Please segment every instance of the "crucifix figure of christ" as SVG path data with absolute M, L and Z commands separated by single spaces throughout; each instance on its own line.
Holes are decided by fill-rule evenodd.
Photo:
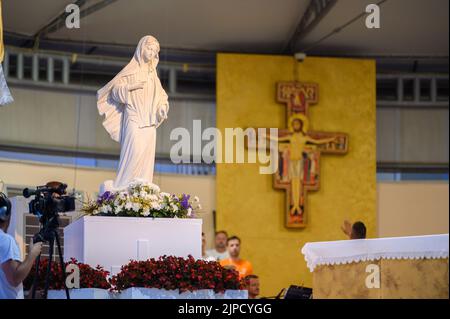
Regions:
M 320 160 L 321 154 L 346 154 L 348 149 L 348 135 L 343 133 L 318 132 L 309 130 L 308 107 L 318 101 L 318 86 L 312 83 L 290 82 L 278 82 L 277 87 L 277 101 L 287 104 L 287 129 L 278 129 L 278 136 L 265 136 L 269 139 L 278 141 L 278 169 L 273 178 L 274 189 L 284 189 L 287 195 L 286 204 L 286 226 L 292 228 L 301 228 L 306 226 L 307 196 L 308 191 L 317 191 L 320 186 Z

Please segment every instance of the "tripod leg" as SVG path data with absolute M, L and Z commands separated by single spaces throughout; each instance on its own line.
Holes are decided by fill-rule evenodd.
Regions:
M 44 295 L 44 299 L 47 299 L 48 289 L 49 289 L 49 285 L 51 278 L 51 267 L 53 260 L 54 240 L 54 238 L 52 238 L 49 242 L 49 258 L 46 276 L 45 283 Z
M 66 284 L 66 275 L 65 266 L 63 258 L 62 253 L 60 242 L 60 239 L 57 231 L 55 229 L 55 237 L 58 251 L 60 264 L 61 265 L 62 273 L 63 284 L 65 289 L 66 297 L 67 299 L 71 299 L 70 298 L 69 290 Z
M 40 253 L 36 258 L 35 263 L 35 272 L 32 287 L 32 299 L 35 299 L 35 296 L 38 283 L 39 272 L 40 260 L 40 255 L 41 257 Z

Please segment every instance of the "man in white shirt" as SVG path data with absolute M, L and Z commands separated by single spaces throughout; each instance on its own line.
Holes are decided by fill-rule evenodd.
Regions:
M 10 223 L 11 211 L 11 204 L 7 197 L 2 193 L 0 193 L 0 299 L 24 299 L 22 282 L 26 278 L 32 267 L 35 259 L 40 253 L 42 248 L 42 243 L 30 244 L 30 252 L 23 263 L 21 262 L 20 251 L 18 246 L 14 238 L 6 233 Z
M 227 250 L 227 243 L 228 235 L 226 231 L 217 231 L 215 234 L 215 249 L 213 249 L 206 251 L 206 255 L 213 258 L 218 261 L 229 258 L 229 254 Z

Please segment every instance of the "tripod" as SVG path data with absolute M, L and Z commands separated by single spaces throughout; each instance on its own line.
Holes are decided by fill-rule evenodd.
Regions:
M 59 235 L 57 231 L 59 224 L 58 214 L 55 214 L 43 223 L 43 227 L 38 234 L 34 235 L 33 241 L 34 243 L 48 241 L 49 243 L 49 259 L 46 272 L 45 280 L 44 293 L 43 298 L 47 299 L 48 290 L 51 277 L 51 268 L 53 261 L 53 255 L 55 240 L 58 251 L 60 266 L 61 267 L 63 287 L 65 288 L 66 298 L 70 299 L 69 289 L 67 288 L 66 281 L 65 265 L 63 260 L 62 251 L 60 243 L 60 239 Z M 35 299 L 39 273 L 40 260 L 41 254 L 36 258 L 35 265 L 35 272 L 32 290 L 32 299 Z

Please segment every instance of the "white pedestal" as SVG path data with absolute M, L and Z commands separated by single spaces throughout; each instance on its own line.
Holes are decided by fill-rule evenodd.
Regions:
M 91 299 L 112 299 L 112 293 L 105 289 L 89 288 L 83 288 L 81 289 L 70 289 L 69 291 L 70 299 L 84 299 L 82 300 Z M 48 292 L 47 299 L 66 299 L 66 294 L 65 290 L 49 290 Z
M 70 289 L 70 299 L 248 299 L 248 290 L 227 290 L 223 293 L 215 293 L 214 290 L 199 290 L 191 292 L 187 291 L 180 294 L 178 289 L 174 290 L 170 290 L 151 288 L 146 288 L 132 287 L 134 288 L 129 288 L 119 293 L 117 292 L 112 292 L 102 289 L 89 288 L 79 289 Z M 50 299 L 66 299 L 66 295 L 64 290 L 49 290 L 47 298 Z
M 180 294 L 178 289 L 176 290 L 170 290 L 151 288 L 146 288 L 132 287 L 134 288 L 129 288 L 121 292 L 114 295 L 113 296 L 118 299 L 248 299 L 248 290 L 227 290 L 223 293 L 216 293 L 211 289 L 206 289 L 194 291 L 187 291 Z
M 122 265 L 126 265 L 130 260 L 145 260 L 151 258 L 157 258 L 163 255 L 183 257 L 190 255 L 197 259 L 201 258 L 201 247 L 202 219 L 147 218 L 131 217 L 113 217 L 85 216 L 65 227 L 64 232 L 65 243 L 64 252 L 65 262 L 75 257 L 78 261 L 94 266 L 101 265 L 113 275 L 119 272 Z

